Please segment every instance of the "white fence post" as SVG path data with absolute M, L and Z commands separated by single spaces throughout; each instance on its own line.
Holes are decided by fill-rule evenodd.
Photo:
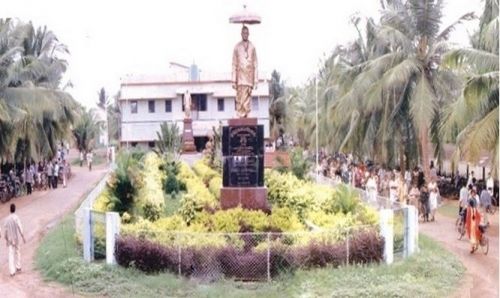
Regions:
M 115 252 L 116 240 L 116 236 L 119 235 L 120 229 L 120 218 L 118 212 L 106 212 L 106 263 L 112 265 L 116 264 Z
M 394 214 L 392 209 L 381 209 L 380 212 L 380 232 L 384 240 L 384 261 L 388 264 L 393 264 L 394 237 L 394 227 L 393 229 L 394 221 Z
M 417 228 L 418 230 L 418 218 L 416 221 L 417 215 L 415 207 L 410 205 L 403 208 L 404 216 L 404 258 L 408 257 L 415 253 L 417 249 L 417 243 L 418 239 L 417 237 L 418 233 Z
M 91 212 L 89 208 L 85 208 L 83 211 L 83 233 L 82 237 L 83 247 L 83 257 L 86 262 L 91 262 L 94 258 L 92 247 L 93 246 L 92 239 L 92 229 L 91 216 Z

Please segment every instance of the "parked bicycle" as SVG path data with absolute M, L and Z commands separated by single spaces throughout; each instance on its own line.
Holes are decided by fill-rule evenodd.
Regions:
M 466 209 L 463 209 L 458 216 L 456 220 L 455 225 L 457 231 L 459 235 L 458 238 L 459 240 L 462 239 L 465 234 L 466 230 L 465 229 L 465 217 Z

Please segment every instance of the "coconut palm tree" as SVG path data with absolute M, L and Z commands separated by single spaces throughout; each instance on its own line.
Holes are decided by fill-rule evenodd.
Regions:
M 97 120 L 94 109 L 88 109 L 90 110 L 85 110 L 80 114 L 80 118 L 77 120 L 75 125 L 72 131 L 75 138 L 76 143 L 77 147 L 80 152 L 88 152 L 93 149 L 97 138 L 103 126 L 103 123 Z
M 429 145 L 432 141 L 435 146 L 435 153 L 439 153 L 440 143 L 438 128 L 440 117 L 439 110 L 441 106 L 455 96 L 454 91 L 458 89 L 459 82 L 451 71 L 439 68 L 442 54 L 448 49 L 446 41 L 451 30 L 459 23 L 474 18 L 473 13 L 466 14 L 440 32 L 442 1 L 396 0 L 385 2 L 380 23 L 376 27 L 375 36 L 370 40 L 370 47 L 366 47 L 367 61 L 341 71 L 345 83 L 341 83 L 339 98 L 331 105 L 330 114 L 337 127 L 337 135 L 343 140 L 341 145 L 351 149 L 360 148 L 377 160 L 397 164 L 398 156 L 401 166 L 405 166 L 404 161 L 420 160 L 427 178 L 429 175 Z M 412 152 L 418 154 L 413 157 Z
M 444 65 L 466 73 L 466 80 L 459 98 L 449 105 L 443 116 L 444 120 L 440 131 L 447 140 L 456 141 L 457 147 L 455 158 L 461 157 L 470 162 L 477 162 L 483 149 L 494 156 L 491 161 L 492 173 L 498 177 L 499 129 L 499 49 L 498 45 L 499 39 L 499 20 L 498 15 L 499 5 L 498 0 L 486 0 L 484 11 L 480 19 L 479 31 L 472 37 L 472 48 L 450 50 L 444 57 Z
M 10 19 L 0 19 L 0 160 L 18 161 L 31 158 L 52 157 L 55 151 L 57 142 L 68 135 L 70 125 L 74 120 L 76 103 L 69 94 L 58 90 L 61 78 L 66 68 L 66 62 L 59 58 L 60 54 L 68 53 L 66 47 L 58 41 L 54 34 L 45 28 L 38 28 L 36 31 L 31 23 L 27 24 Z

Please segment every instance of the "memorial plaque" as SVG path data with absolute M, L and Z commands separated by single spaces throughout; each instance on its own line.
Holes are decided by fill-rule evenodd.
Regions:
M 263 156 L 258 156 L 254 155 L 252 156 L 229 156 L 223 157 L 223 187 L 255 187 L 264 185 Z
M 263 125 L 247 125 L 243 126 L 235 126 L 223 127 L 222 142 L 223 156 L 229 156 L 262 155 L 264 154 L 263 133 Z

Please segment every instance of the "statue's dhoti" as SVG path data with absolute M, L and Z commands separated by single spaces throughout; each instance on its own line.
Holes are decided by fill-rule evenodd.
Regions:
M 246 118 L 250 112 L 251 110 L 251 98 L 252 86 L 240 85 L 238 87 L 237 85 L 236 104 L 236 108 L 238 117 L 242 118 Z

